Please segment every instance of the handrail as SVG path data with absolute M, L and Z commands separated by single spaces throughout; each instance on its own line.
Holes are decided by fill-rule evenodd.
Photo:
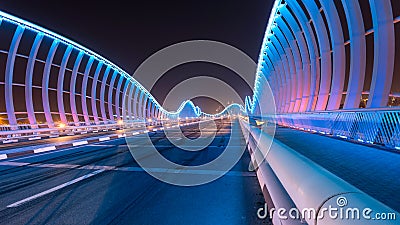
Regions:
M 365 110 L 343 111 L 310 112 L 304 113 L 280 114 L 268 116 L 265 115 L 262 119 L 279 124 L 280 125 L 290 127 L 297 129 L 305 130 L 327 134 L 357 141 L 364 143 L 382 145 L 388 148 L 400 150 L 400 110 L 382 110 L 377 111 Z
M 358 208 L 360 211 L 366 208 L 370 208 L 375 212 L 392 212 L 399 216 L 399 213 L 378 201 L 315 163 L 279 141 L 274 140 L 270 149 L 266 149 L 273 138 L 266 133 L 257 128 L 250 127 L 245 121 L 240 121 L 241 126 L 246 129 L 253 138 L 258 141 L 257 147 L 263 152 L 268 152 L 265 159 L 299 210 L 310 209 L 315 209 L 317 215 L 322 212 L 321 210 L 330 206 L 337 207 L 336 200 L 340 197 L 345 197 L 349 204 L 342 209 L 353 208 Z M 304 218 L 310 224 L 338 225 L 343 224 L 349 224 L 349 220 L 334 219 L 328 218 L 325 211 L 325 217 L 321 219 L 308 218 Z M 368 224 L 372 222 L 361 216 L 359 220 L 352 220 L 350 224 Z M 387 220 L 383 221 L 372 220 L 374 224 L 398 224 L 394 221 Z

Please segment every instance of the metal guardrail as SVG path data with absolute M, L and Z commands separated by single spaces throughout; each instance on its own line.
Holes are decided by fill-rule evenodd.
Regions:
M 62 127 L 48 128 L 46 124 L 42 124 L 37 128 L 33 128 L 28 125 L 20 125 L 17 130 L 7 129 L 7 126 L 2 126 L 0 130 L 0 140 L 10 140 L 34 136 L 72 135 L 84 132 L 89 132 L 106 131 L 112 129 L 117 129 L 146 126 L 151 123 L 144 121 L 136 121 L 125 121 L 121 124 L 117 122 L 113 121 L 109 123 L 101 123 L 99 124 L 91 123 L 91 125 L 85 125 L 83 122 L 76 126 L 75 123 L 69 123 Z M 153 122 L 151 124 L 154 124 L 158 122 Z
M 335 111 L 281 114 L 263 118 L 270 122 L 274 122 L 280 125 L 308 131 L 318 132 L 323 134 L 327 134 L 366 143 L 381 145 L 388 148 L 400 150 L 400 110 L 358 110 L 356 111 Z
M 273 137 L 264 132 L 260 129 L 251 126 L 246 122 L 242 120 L 241 124 L 244 135 L 249 146 L 254 155 L 261 152 L 264 153 L 264 157 L 252 157 L 252 160 L 256 160 L 257 165 L 259 165 L 257 175 L 261 169 L 262 174 L 269 174 L 266 164 L 270 167 L 284 189 L 283 193 L 287 193 L 299 211 L 314 209 L 317 216 L 321 213 L 326 216 L 316 218 L 308 217 L 304 218 L 308 224 L 340 225 L 341 224 L 398 224 L 397 220 L 370 220 L 362 216 L 357 219 L 350 219 L 331 218 L 328 213 L 323 211 L 331 206 L 336 207 L 340 206 L 338 203 L 339 196 L 343 198 L 350 204 L 341 206 L 344 212 L 357 208 L 358 210 L 371 209 L 375 212 L 391 212 L 395 213 L 398 219 L 399 213 L 395 211 L 346 182 L 279 141 L 273 140 L 271 148 L 269 147 Z M 275 206 L 284 205 L 290 205 L 290 200 L 279 197 L 277 201 L 284 201 L 283 203 L 275 202 Z M 279 221 L 275 218 L 272 220 L 278 224 L 295 224 L 299 221 Z M 258 179 L 262 179 L 264 183 L 268 183 L 270 179 L 258 176 Z

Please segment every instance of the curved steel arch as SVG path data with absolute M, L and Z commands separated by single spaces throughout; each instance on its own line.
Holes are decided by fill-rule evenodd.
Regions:
M 386 107 L 391 89 L 394 72 L 395 50 L 395 42 L 394 23 L 399 22 L 398 18 L 393 18 L 391 1 L 382 2 L 377 0 L 362 1 L 342 0 L 337 2 L 308 0 L 301 1 L 295 0 L 276 0 L 269 18 L 258 62 L 257 74 L 263 74 L 271 85 L 275 97 L 278 113 L 292 113 L 310 111 L 319 111 L 358 108 L 365 80 L 366 66 L 366 45 L 365 36 L 372 33 L 374 36 L 373 71 L 367 108 L 375 108 Z M 360 5 L 368 4 L 372 14 L 373 29 L 364 31 L 364 20 Z M 253 100 L 248 99 L 247 104 L 255 104 L 257 95 L 253 94 Z M 344 30 L 349 30 L 349 40 L 345 40 Z M 350 53 L 346 53 L 345 48 L 346 44 L 350 44 Z M 268 58 L 275 69 L 269 69 Z M 294 92 L 296 96 L 294 107 L 292 107 Z M 254 87 L 257 94 L 257 89 L 262 89 L 262 85 Z M 297 88 L 291 81 L 296 78 Z M 344 90 L 344 83 L 348 83 L 347 90 Z M 346 66 L 350 68 L 347 77 Z M 285 65 L 290 69 L 289 76 Z M 292 91 L 291 98 L 286 97 Z M 292 90 L 281 90 L 285 87 Z M 350 60 L 346 61 L 348 55 Z
M 13 24 L 15 28 L 12 32 L 12 39 L 8 51 L 5 72 L 5 80 L 4 84 L 5 90 L 4 96 L 6 107 L 6 112 L 0 112 L 0 114 L 6 114 L 8 119 L 8 127 L 12 130 L 22 129 L 23 126 L 29 125 L 32 130 L 46 128 L 46 132 L 67 126 L 87 128 L 120 124 L 120 120 L 124 119 L 130 124 L 135 120 L 177 118 L 183 106 L 174 112 L 167 112 L 144 87 L 126 72 L 105 58 L 75 42 L 41 27 L 0 11 L 0 26 L 5 23 Z M 14 68 L 16 57 L 27 57 L 27 62 L 24 83 L 18 86 L 24 86 L 26 112 L 15 112 L 14 106 L 13 89 Z M 35 65 L 43 62 L 36 58 L 44 38 L 51 41 L 50 49 L 41 57 L 45 57 L 44 67 L 41 79 L 41 87 L 34 86 L 33 82 L 36 78 Z M 34 39 L 29 48 L 29 55 L 25 56 L 16 55 L 21 40 L 26 30 L 34 33 Z M 61 62 L 57 64 L 54 59 L 60 45 L 67 46 L 61 53 Z M 34 96 L 34 88 L 40 88 L 42 102 L 36 103 L 38 96 Z M 202 114 L 200 109 L 190 102 L 191 109 L 198 117 Z M 45 122 L 37 123 L 37 114 L 44 114 Z M 50 81 L 56 77 L 57 83 L 56 88 L 50 88 Z M 26 115 L 27 122 L 19 122 L 18 114 Z M 34 104 L 43 104 L 43 113 L 35 109 Z M 77 93 L 76 82 L 79 78 L 82 82 L 80 86 L 81 93 Z M 56 99 L 51 99 L 50 91 L 56 91 Z M 58 111 L 52 111 L 51 104 L 57 104 Z M 57 74 L 50 68 L 59 67 Z M 59 121 L 54 121 L 55 115 L 59 114 Z M 69 97 L 69 102 L 64 102 L 65 95 Z M 69 90 L 64 90 L 65 83 L 69 86 Z M 78 110 L 78 106 L 82 106 L 82 113 Z M 78 70 L 84 68 L 83 74 Z

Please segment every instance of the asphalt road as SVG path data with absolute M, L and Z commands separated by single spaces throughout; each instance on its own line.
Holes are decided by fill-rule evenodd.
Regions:
M 258 219 L 256 213 L 258 208 L 263 206 L 264 202 L 257 179 L 254 172 L 248 172 L 249 158 L 247 150 L 231 171 L 213 182 L 202 185 L 190 187 L 185 187 L 168 184 L 156 179 L 141 169 L 132 156 L 124 139 L 117 139 L 94 144 L 71 148 L 35 155 L 0 161 L 0 224 L 177 224 L 268 224 L 269 222 Z M 217 135 L 211 144 L 205 150 L 193 152 L 183 151 L 173 146 L 161 131 L 149 133 L 153 142 L 161 154 L 172 161 L 185 165 L 199 165 L 212 160 L 222 153 L 230 138 L 230 123 L 226 121 L 219 121 L 217 125 L 218 129 Z M 199 136 L 197 126 L 188 126 L 182 130 L 186 137 L 193 139 Z M 142 142 L 141 135 L 137 135 L 135 145 L 140 146 Z

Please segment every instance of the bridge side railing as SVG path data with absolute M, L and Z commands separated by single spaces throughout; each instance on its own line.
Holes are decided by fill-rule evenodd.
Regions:
M 354 209 L 362 210 L 368 208 L 372 209 L 375 212 L 394 212 L 398 217 L 398 213 L 350 184 L 328 171 L 284 144 L 278 141 L 262 129 L 250 125 L 245 121 L 241 119 L 240 123 L 247 143 L 250 150 L 252 163 L 256 169 L 258 178 L 261 184 L 265 184 L 275 207 L 274 216 L 273 220 L 275 224 L 299 224 L 299 220 L 285 219 L 280 219 L 278 210 L 282 207 L 288 212 L 293 207 L 297 208 L 301 213 L 306 212 L 302 217 L 309 224 L 334 224 L 338 225 L 343 224 L 396 224 L 396 221 L 384 221 L 368 220 L 368 218 L 362 216 L 353 220 L 333 218 L 324 210 L 330 207 L 341 207 L 338 202 L 338 197 L 345 198 L 348 204 L 343 206 L 343 211 Z M 308 213 L 314 213 L 313 216 Z
M 267 116 L 262 118 L 270 122 L 274 122 L 279 125 L 312 132 L 331 135 L 360 142 L 384 146 L 388 148 L 400 150 L 400 110 L 394 110 L 389 108 L 382 108 L 384 109 L 364 110 L 366 109 L 354 110 L 325 111 L 317 112 L 294 113 L 288 114 L 278 114 L 274 116 Z

